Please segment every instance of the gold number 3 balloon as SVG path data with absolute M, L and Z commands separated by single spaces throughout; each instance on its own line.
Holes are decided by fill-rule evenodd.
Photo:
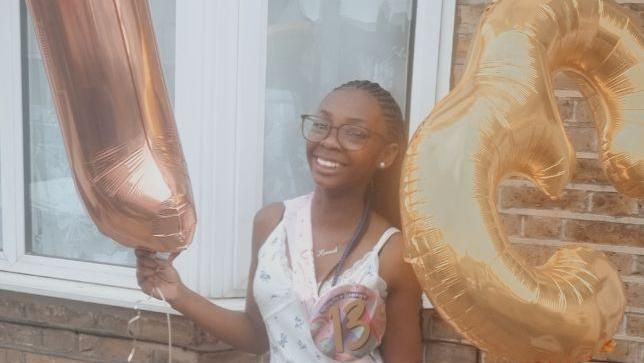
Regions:
M 492 3 L 483 15 L 463 78 L 448 96 L 438 104 L 413 137 L 405 159 L 401 190 L 403 225 L 406 238 L 406 258 L 413 266 L 425 291 L 443 317 L 463 335 L 485 351 L 520 362 L 581 362 L 608 345 L 624 313 L 625 295 L 619 275 L 603 254 L 588 248 L 572 247 L 559 250 L 543 266 L 531 267 L 513 252 L 503 231 L 496 207 L 498 182 L 509 175 L 519 175 L 529 178 L 547 195 L 556 196 L 569 181 L 575 162 L 575 154 L 565 134 L 553 92 L 552 73 L 559 70 L 573 71 L 584 80 L 592 102 L 601 145 L 600 156 L 604 170 L 618 191 L 633 197 L 644 198 L 644 45 L 637 26 L 614 2 L 599 0 L 500 0 Z
M 147 1 L 117 0 L 28 0 L 45 63 L 67 151 L 77 188 L 90 215 L 102 233 L 125 245 L 163 252 L 176 252 L 190 244 L 195 228 L 196 218 L 190 183 L 161 69 Z

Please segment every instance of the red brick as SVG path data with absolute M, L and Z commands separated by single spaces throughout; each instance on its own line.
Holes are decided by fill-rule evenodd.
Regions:
M 561 237 L 562 225 L 561 219 L 556 218 L 532 216 L 524 216 L 524 236 L 529 238 L 546 239 L 558 239 Z
M 453 87 L 458 83 L 462 76 L 464 72 L 465 66 L 456 64 L 452 66 L 452 76 L 450 80 L 451 87 Z
M 565 235 L 566 240 L 576 242 L 586 242 L 626 246 L 641 246 L 644 242 L 644 225 L 639 225 L 620 223 L 593 221 L 571 220 L 566 222 Z
M 644 275 L 644 256 L 642 255 L 634 255 L 633 258 L 634 259 L 633 263 L 633 267 L 632 274 L 635 275 Z
M 65 358 L 51 356 L 49 355 L 44 355 L 33 353 L 25 353 L 25 363 L 83 363 L 83 361 Z
M 506 235 L 511 236 L 520 236 L 521 232 L 522 216 L 519 215 L 499 213 L 500 219 L 502 224 L 505 229 Z
M 605 192 L 596 192 L 592 194 L 591 213 L 613 216 L 623 216 L 638 215 L 638 200 L 631 198 L 619 193 Z
M 455 343 L 439 342 L 429 342 L 425 354 L 425 358 L 424 362 L 429 363 L 448 363 L 452 362 L 465 363 L 476 363 L 478 359 L 477 350 L 475 347 L 468 345 L 464 345 Z
M 568 74 L 564 72 L 560 72 L 555 75 L 553 81 L 554 88 L 557 90 L 562 90 L 579 91 L 578 82 L 572 77 Z
M 134 342 L 130 339 L 119 339 L 79 334 L 79 351 L 81 356 L 90 359 L 103 359 L 107 361 L 126 361 Z M 154 362 L 168 362 L 167 354 L 168 346 L 164 344 L 159 344 L 137 341 L 136 346 L 136 352 L 134 356 L 133 362 L 139 362 L 143 363 Z M 197 358 L 197 353 L 184 350 L 178 347 L 173 347 L 173 363 L 193 363 Z
M 638 273 L 635 267 L 635 262 L 634 264 L 635 256 L 633 255 L 621 253 L 611 252 L 604 251 L 604 253 L 615 266 L 618 271 L 622 276 L 626 276 L 637 275 Z
M 424 341 L 425 339 L 429 340 L 431 333 L 431 328 L 432 320 L 434 316 L 434 314 L 438 314 L 432 309 L 424 309 L 422 312 L 421 320 L 422 326 L 422 333 Z
M 5 349 L 0 348 L 0 362 L 13 363 L 23 363 L 25 362 L 23 353 L 17 350 Z
M 74 332 L 55 329 L 45 329 L 42 330 L 43 334 L 43 350 L 53 353 L 73 353 L 77 351 L 77 338 L 78 334 Z
M 579 98 L 575 106 L 575 123 L 584 123 L 589 124 L 596 125 L 589 102 L 589 101 L 584 98 Z
M 629 306 L 640 308 L 644 308 L 644 284 L 640 284 L 632 282 L 627 282 L 624 284 L 628 303 L 628 307 Z
M 579 127 L 575 126 L 567 126 L 566 129 L 566 133 L 575 151 L 580 152 L 598 152 L 598 140 L 597 131 L 595 127 L 587 127 L 583 126 Z
M 133 342 L 131 340 L 92 336 L 93 335 L 79 334 L 79 351 L 81 356 L 88 358 L 99 358 L 108 361 L 126 361 L 132 347 Z M 133 360 L 135 362 L 152 362 L 154 350 L 150 348 L 150 344 L 142 342 L 137 342 L 136 347 L 136 353 Z
M 644 314 L 629 313 L 626 317 L 626 331 L 627 335 L 637 337 L 644 337 Z
M 12 298 L 12 293 L 5 291 L 0 291 L 0 318 L 9 319 L 14 321 L 21 319 L 24 315 L 24 306 L 21 301 Z
M 41 296 L 35 299 L 33 295 L 3 291 L 0 294 L 0 317 L 8 320 L 42 325 L 54 328 L 62 328 L 92 334 L 99 334 L 125 338 L 129 338 L 126 332 L 128 320 L 137 313 L 132 309 L 93 304 Z M 144 312 L 140 323 L 141 330 L 140 339 L 163 343 L 167 342 L 166 318 L 165 314 Z M 197 344 L 195 336 L 200 333 L 191 321 L 179 316 L 172 316 L 174 344 L 181 346 L 189 346 Z
M 96 329 L 101 332 L 105 332 L 126 338 L 127 322 L 136 315 L 135 309 L 126 309 L 106 306 L 96 310 Z M 142 317 L 139 323 L 140 328 L 138 338 L 144 340 L 163 343 L 166 343 L 168 339 L 167 332 L 167 322 L 165 314 L 147 312 L 143 312 Z M 195 343 L 195 328 L 193 323 L 182 317 L 172 316 L 173 339 L 175 344 L 181 346 L 188 346 Z
M 435 311 L 431 319 L 429 337 L 431 341 L 449 341 L 459 343 L 466 343 L 466 340 L 448 323 Z
M 165 314 L 145 312 L 140 322 L 141 332 L 141 338 L 146 340 L 164 343 L 168 342 L 167 327 L 167 320 Z M 197 344 L 197 338 L 198 330 L 191 321 L 180 316 L 171 316 L 173 336 L 174 344 L 180 346 L 188 346 Z
M 26 321 L 39 323 L 50 326 L 54 326 L 70 328 L 89 328 L 95 326 L 95 313 L 100 310 L 92 307 L 95 305 L 82 303 L 75 301 L 68 301 L 47 297 L 41 297 L 36 299 L 26 294 L 22 299 L 24 299 Z
M 172 354 L 172 363 L 194 363 L 198 361 L 198 354 L 194 352 L 187 351 L 183 349 L 177 347 L 173 347 Z M 163 347 L 164 348 L 159 347 L 154 349 L 151 362 L 157 362 L 161 363 L 170 362 L 168 355 L 168 350 L 167 346 Z M 223 360 L 227 363 L 237 361 L 231 360 Z M 234 352 L 240 355 L 246 355 L 246 354 L 239 352 Z
M 574 122 L 574 112 L 577 101 L 576 102 L 577 98 L 569 97 L 557 97 L 556 99 L 561 119 L 566 123 L 570 122 Z
M 552 199 L 536 188 L 525 186 L 512 186 L 506 185 L 501 187 L 500 196 L 501 194 L 501 208 L 505 209 L 510 208 L 552 209 L 558 209 L 567 210 L 575 212 L 582 212 L 586 211 L 588 193 L 576 190 L 566 190 L 556 199 Z
M 576 167 L 575 172 L 573 176 L 573 182 L 578 183 L 587 183 L 594 184 L 607 185 L 611 183 L 606 176 L 600 164 L 599 160 L 595 159 L 586 159 L 578 158 Z
M 261 357 L 251 354 L 234 351 L 228 351 L 226 352 L 221 352 L 205 354 L 199 357 L 198 363 L 224 362 L 229 363 L 255 363 L 268 362 L 268 356 L 263 361 Z
M 13 324 L 12 323 L 0 322 L 0 345 L 5 346 L 28 348 L 34 348 L 42 346 L 42 332 L 40 328 L 36 327 Z
M 457 35 L 456 39 L 455 37 L 454 50 L 453 48 L 455 59 L 457 59 L 459 64 L 465 64 L 467 54 L 471 45 L 471 38 L 467 35 Z
M 465 6 L 461 5 L 457 5 L 456 12 L 456 17 L 455 21 L 457 25 L 456 30 L 457 34 L 464 34 L 472 37 L 476 31 L 480 22 L 480 17 L 483 13 L 488 4 L 468 4 Z

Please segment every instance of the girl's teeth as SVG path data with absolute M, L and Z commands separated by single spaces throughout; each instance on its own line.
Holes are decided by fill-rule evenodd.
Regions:
M 336 168 L 340 165 L 339 164 L 335 162 L 330 161 L 318 158 L 317 157 L 317 162 L 321 165 L 325 167 Z

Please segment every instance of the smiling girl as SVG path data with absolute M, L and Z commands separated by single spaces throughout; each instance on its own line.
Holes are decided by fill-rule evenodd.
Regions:
M 239 349 L 260 354 L 270 350 L 270 363 L 334 362 L 319 351 L 310 333 L 311 307 L 327 293 L 340 286 L 357 285 L 366 287 L 384 303 L 386 326 L 380 344 L 364 354 L 358 362 L 418 363 L 422 359 L 421 329 L 420 325 L 421 291 L 411 267 L 403 261 L 403 242 L 399 227 L 398 187 L 402 156 L 406 143 L 405 124 L 399 107 L 389 92 L 371 81 L 352 81 L 338 87 L 326 96 L 316 113 L 302 116 L 302 135 L 307 141 L 306 154 L 315 187 L 313 193 L 280 203 L 271 204 L 258 211 L 254 220 L 253 249 L 245 311 L 230 311 L 213 304 L 185 286 L 170 261 L 155 259 L 153 253 L 137 249 L 137 276 L 140 287 L 147 294 L 159 298 L 156 288 L 160 290 L 172 307 L 219 339 Z

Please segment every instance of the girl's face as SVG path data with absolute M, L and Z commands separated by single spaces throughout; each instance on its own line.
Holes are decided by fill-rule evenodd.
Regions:
M 398 151 L 398 145 L 392 144 L 386 139 L 387 129 L 378 102 L 366 92 L 361 90 L 348 88 L 334 91 L 328 95 L 322 102 L 317 115 L 321 121 L 327 122 L 331 128 L 330 132 L 326 138 L 318 142 L 307 141 L 307 158 L 314 181 L 320 187 L 332 190 L 344 190 L 367 185 L 376 170 L 381 169 L 381 161 L 387 167 L 393 163 Z M 368 131 L 369 136 L 359 150 L 347 150 L 338 139 L 339 126 L 351 125 L 360 127 Z

